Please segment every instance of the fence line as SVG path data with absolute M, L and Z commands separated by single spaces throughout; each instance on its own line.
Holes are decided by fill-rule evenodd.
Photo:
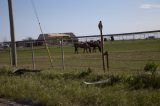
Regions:
M 62 69 L 75 68 L 91 68 L 99 70 L 99 69 L 103 70 L 101 59 L 101 53 L 98 52 L 94 53 L 82 53 L 83 49 L 82 51 L 81 49 L 79 54 L 74 54 L 74 48 L 73 44 L 74 42 L 66 44 L 61 42 L 60 44 L 50 44 L 49 47 L 52 56 L 54 56 L 53 60 L 53 64 L 54 68 Z M 133 70 L 142 69 L 145 63 L 150 60 L 155 61 L 160 64 L 160 50 L 156 49 L 157 50 L 151 50 L 145 49 L 147 50 L 136 50 L 138 51 L 132 50 L 122 50 L 112 51 L 108 51 L 109 55 L 110 64 L 110 69 L 113 70 L 123 70 L 121 69 L 128 70 Z M 22 40 L 17 48 L 18 67 L 22 67 L 40 69 L 44 69 L 51 68 L 50 63 L 48 60 L 47 51 L 46 51 L 44 46 L 43 45 L 43 41 L 39 41 L 41 45 L 35 45 L 34 42 L 36 41 L 28 41 L 22 42 Z M 0 51 L 0 67 L 6 65 L 10 66 L 11 62 L 10 57 L 10 49 L 8 48 L 1 48 Z M 134 56 L 129 56 L 132 54 L 137 54 Z M 112 45 L 112 42 L 110 42 L 109 45 Z M 151 54 L 156 54 L 153 56 L 149 54 Z M 141 55 L 142 56 L 144 57 L 142 59 Z M 85 39 L 87 38 L 82 38 Z M 99 38 L 94 38 L 97 39 Z M 126 42 L 121 42 L 124 43 Z M 127 56 L 129 57 L 124 57 Z

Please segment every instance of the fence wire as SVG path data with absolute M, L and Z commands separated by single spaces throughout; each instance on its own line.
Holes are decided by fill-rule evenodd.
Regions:
M 70 69 L 71 67 L 72 69 L 84 69 L 84 68 L 91 68 L 96 70 L 102 70 L 104 68 L 102 67 L 101 53 L 98 51 L 98 48 L 96 52 L 93 53 L 83 53 L 83 49 L 82 48 L 79 48 L 79 54 L 75 54 L 74 42 L 71 41 L 64 40 L 63 45 L 61 45 L 61 39 L 56 42 L 55 42 L 55 40 L 47 42 L 51 53 L 51 56 L 53 58 L 53 68 L 55 68 L 55 69 Z M 118 47 L 120 43 L 124 43 L 125 46 L 125 43 L 126 43 L 126 47 L 128 43 L 125 42 L 125 41 L 114 41 L 114 42 L 109 41 L 106 39 L 105 50 L 108 50 L 108 53 L 109 53 L 109 66 L 111 71 L 128 71 L 131 70 L 131 71 L 143 70 L 144 65 L 149 61 L 153 61 L 160 65 L 160 49 L 149 50 L 147 48 L 142 50 L 139 49 L 139 50 L 121 49 L 121 50 L 118 50 L 118 48 L 116 50 L 107 48 L 114 45 L 114 42 L 120 42 L 120 43 L 115 43 L 115 44 Z M 17 63 L 18 63 L 18 67 L 29 68 L 31 69 L 48 69 L 51 68 L 50 62 L 48 58 L 48 55 L 44 45 L 44 42 L 43 41 L 21 41 L 21 42 L 17 42 Z M 2 47 L 0 48 L 0 67 L 9 66 L 11 65 L 11 52 L 10 52 L 10 48 L 7 47 Z M 99 37 L 94 37 L 90 38 L 85 37 L 85 38 L 81 38 L 78 40 L 82 42 L 86 42 L 86 41 L 95 41 L 95 40 L 99 40 Z M 132 44 L 133 43 L 133 46 L 135 41 L 130 41 L 130 44 Z M 31 44 L 33 44 L 33 48 L 32 47 Z M 63 51 L 62 51 L 62 46 L 63 46 Z M 62 52 L 63 52 L 63 56 L 62 56 Z M 152 45 L 151 43 L 150 45 Z M 105 64 L 107 64 L 106 62 Z

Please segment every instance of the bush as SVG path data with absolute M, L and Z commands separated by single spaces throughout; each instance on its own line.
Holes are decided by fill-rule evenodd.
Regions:
M 146 72 L 148 72 L 152 74 L 143 73 L 133 76 L 127 77 L 129 78 L 125 81 L 129 84 L 130 87 L 134 89 L 147 88 L 152 88 L 156 89 L 154 88 L 159 89 L 160 87 L 160 77 L 157 73 L 157 75 L 155 74 L 157 70 L 158 65 L 153 62 L 149 62 L 145 65 L 144 70 Z
M 144 68 L 144 71 L 147 72 L 151 72 L 152 74 L 152 75 L 156 72 L 158 65 L 153 62 L 150 62 L 146 64 Z
M 130 76 L 127 81 L 129 85 L 129 87 L 132 87 L 130 88 L 135 89 L 148 88 L 159 89 L 160 87 L 160 76 L 158 75 L 153 78 L 152 75 L 146 74 L 141 74 L 134 76 Z
M 78 76 L 78 78 L 83 78 L 87 76 L 92 73 L 92 69 L 90 68 L 89 67 L 86 71 L 82 71 Z

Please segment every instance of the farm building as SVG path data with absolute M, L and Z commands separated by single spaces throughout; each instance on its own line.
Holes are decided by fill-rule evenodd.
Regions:
M 60 44 L 61 39 L 63 38 L 63 43 L 65 44 L 69 44 L 74 42 L 78 42 L 78 37 L 77 39 L 74 33 L 51 33 L 49 34 L 40 34 L 37 40 L 42 41 L 44 41 L 43 35 L 44 36 L 48 44 Z

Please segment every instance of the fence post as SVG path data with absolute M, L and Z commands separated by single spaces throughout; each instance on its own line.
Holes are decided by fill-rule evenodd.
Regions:
M 33 41 L 29 43 L 31 43 L 31 45 L 32 57 L 32 61 L 33 69 L 35 69 L 35 61 L 34 50 L 33 45 Z
M 65 69 L 64 62 L 64 55 L 63 42 L 63 37 L 61 37 L 61 49 L 62 61 L 62 65 L 63 71 Z
M 103 69 L 105 73 L 105 66 L 104 55 L 103 50 L 104 44 L 103 40 L 104 41 L 102 32 L 103 26 L 101 20 L 98 25 L 100 31 L 101 41 L 101 47 L 102 59 Z
M 106 58 L 107 67 L 108 73 L 109 71 L 109 55 L 107 50 L 104 54 Z

